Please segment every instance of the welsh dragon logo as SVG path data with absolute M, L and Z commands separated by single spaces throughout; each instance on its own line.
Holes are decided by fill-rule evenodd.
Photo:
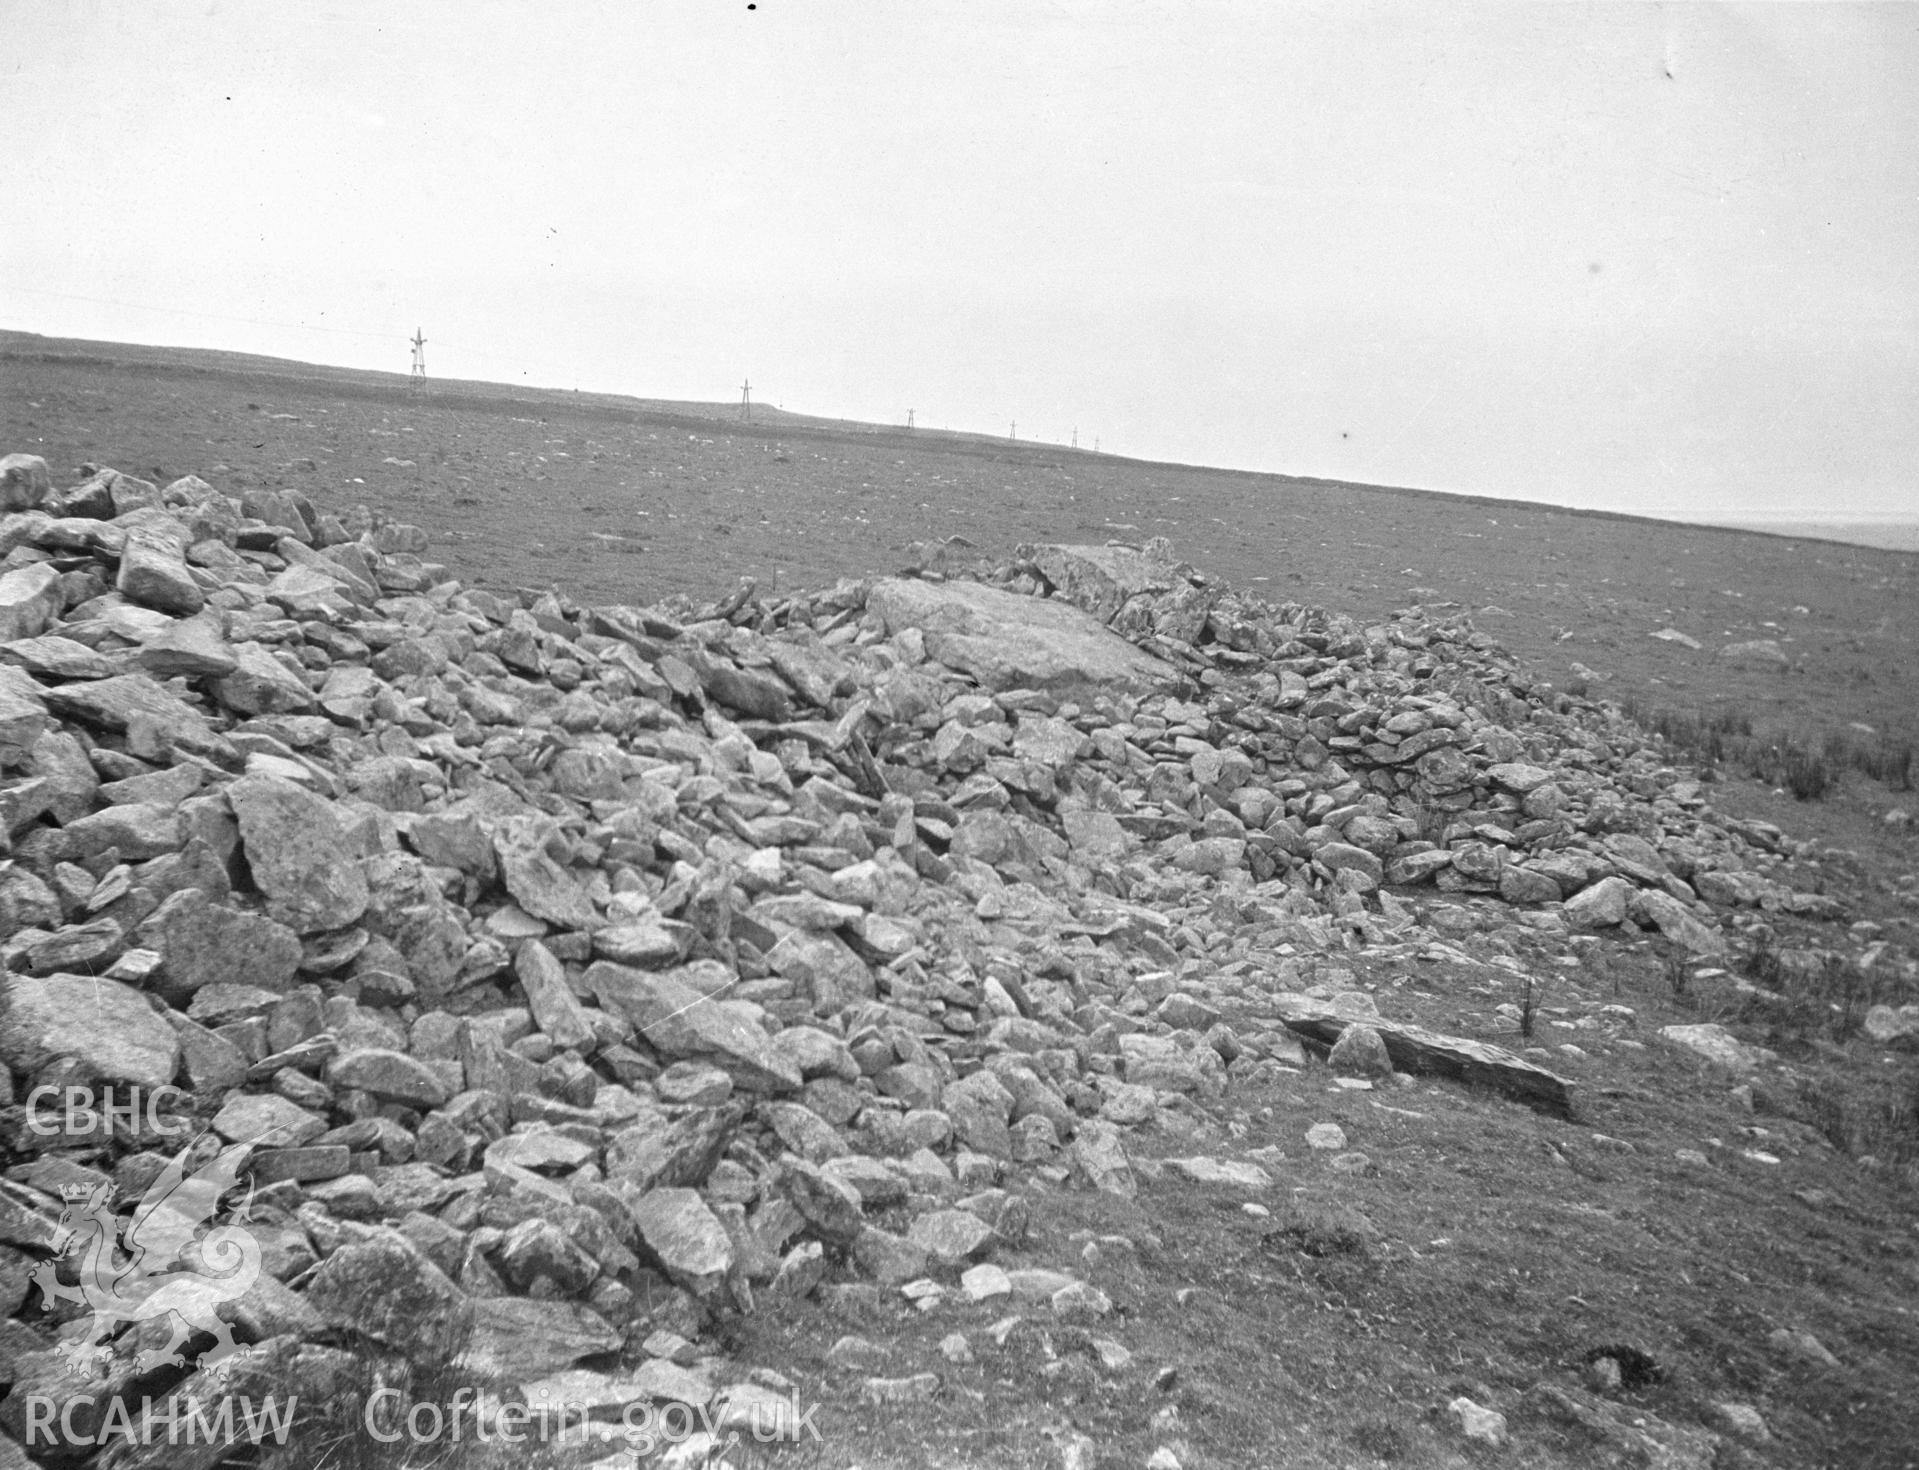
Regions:
M 57 1261 L 43 1264 L 32 1274 L 47 1308 L 64 1299 L 92 1309 L 91 1331 L 62 1344 L 60 1351 L 77 1371 L 100 1372 L 112 1348 L 108 1340 L 118 1324 L 172 1317 L 172 1335 L 166 1346 L 139 1354 L 135 1367 L 143 1372 L 165 1365 L 188 1366 L 180 1350 L 194 1330 L 211 1335 L 216 1343 L 197 1360 L 201 1368 L 213 1367 L 238 1351 L 229 1326 L 216 1313 L 217 1304 L 239 1297 L 255 1282 L 261 1269 L 260 1245 L 244 1226 L 252 1199 L 251 1188 L 227 1222 L 199 1234 L 216 1213 L 222 1196 L 234 1186 L 255 1145 L 251 1141 L 227 1148 L 188 1175 L 189 1144 L 156 1177 L 123 1227 L 110 1207 L 115 1185 L 67 1186 L 62 1192 L 67 1202 L 51 1244 L 60 1260 L 78 1258 L 78 1285 L 69 1286 L 56 1279 Z

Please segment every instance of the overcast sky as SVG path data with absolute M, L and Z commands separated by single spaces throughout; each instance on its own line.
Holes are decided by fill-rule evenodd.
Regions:
M 6 86 L 0 324 L 49 334 L 209 346 L 402 371 L 419 325 L 431 373 L 706 400 L 739 395 L 819 414 L 1007 433 L 1160 458 L 1503 495 L 1693 519 L 1919 511 L 1919 6 L 1412 5 L 996 0 L 610 0 L 549 5 L 487 0 L 0 0 Z

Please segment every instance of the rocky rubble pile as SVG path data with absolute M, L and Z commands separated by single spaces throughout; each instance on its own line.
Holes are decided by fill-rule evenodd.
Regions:
M 718 606 L 581 607 L 550 591 L 504 596 L 451 581 L 414 527 L 322 513 L 300 496 L 97 472 L 57 490 L 40 460 L 8 456 L 0 489 L 0 958 L 0 1102 L 13 1166 L 0 1186 L 1 1430 L 22 1442 L 33 1394 L 97 1429 L 115 1394 L 195 1393 L 188 1366 L 323 1399 L 373 1359 L 485 1381 L 492 1405 L 564 1398 L 610 1420 L 644 1397 L 751 1414 L 782 1403 L 777 1375 L 729 1376 L 712 1324 L 820 1291 L 956 1292 L 1088 1322 L 1111 1305 L 1091 1282 L 990 1260 L 1024 1234 L 1029 1183 L 1132 1192 L 1131 1136 L 1188 1130 L 1209 1104 L 1371 1003 L 1309 986 L 1317 958 L 1406 941 L 1446 947 L 1454 897 L 1496 901 L 1543 938 L 1642 927 L 1708 957 L 1761 911 L 1830 912 L 1764 873 L 1782 835 L 1713 819 L 1696 784 L 1663 767 L 1616 716 L 1533 683 L 1466 621 L 1413 608 L 1375 626 L 1214 586 L 1163 548 L 1045 546 L 963 577 L 938 547 L 910 574 L 765 601 L 748 585 Z M 131 1285 L 165 1268 L 192 1230 L 154 1234 L 149 1202 L 197 1170 L 224 1183 L 249 1174 L 252 1264 L 216 1287 L 239 1351 L 136 1308 L 110 1321 L 75 1239 L 151 1247 Z M 165 1101 L 81 1139 L 59 1109 L 110 1086 Z M 1356 1024 L 1338 1044 L 1379 1067 L 1380 1033 Z M 1229 997 L 1272 1021 L 1243 1035 L 1221 1019 Z M 920 1390 L 875 1376 L 875 1396 Z

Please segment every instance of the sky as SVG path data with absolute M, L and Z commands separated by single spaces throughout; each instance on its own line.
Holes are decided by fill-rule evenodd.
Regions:
M 1688 519 L 1919 515 L 1919 5 L 1292 4 L 1274 0 L 578 0 L 553 6 L 488 0 L 0 0 L 7 106 L 0 175 L 12 222 L 0 236 L 0 325 L 52 335 L 211 347 L 405 372 L 417 326 L 430 374 L 708 401 L 740 396 L 814 414 L 1016 435 L 1151 458 L 1451 490 Z

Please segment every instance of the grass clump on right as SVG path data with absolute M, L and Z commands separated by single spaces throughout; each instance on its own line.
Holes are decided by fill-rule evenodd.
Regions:
M 1789 732 L 1756 733 L 1752 716 L 1742 709 L 1724 708 L 1708 713 L 1645 705 L 1631 698 L 1621 702 L 1621 713 L 1693 759 L 1700 780 L 1717 780 L 1724 768 L 1739 769 L 1804 801 L 1820 800 L 1836 789 L 1844 772 L 1855 771 L 1897 792 L 1913 791 L 1914 747 L 1912 740 L 1838 730 L 1827 732 L 1817 744 Z

